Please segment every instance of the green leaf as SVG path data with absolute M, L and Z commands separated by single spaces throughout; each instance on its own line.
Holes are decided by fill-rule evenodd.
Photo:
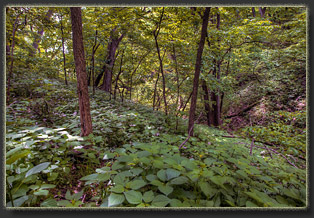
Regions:
M 124 186 L 120 184 L 118 184 L 116 185 L 109 190 L 116 193 L 123 193 L 124 191 Z
M 171 200 L 166 196 L 164 195 L 158 195 L 153 199 L 152 204 L 152 206 L 157 207 L 164 207 L 168 204 L 169 204 Z
M 141 188 L 147 184 L 145 181 L 141 180 L 133 180 L 132 182 L 131 180 L 129 187 L 134 190 L 140 189 Z
M 82 196 L 84 192 L 84 190 L 81 190 L 81 191 L 72 195 L 72 199 L 76 201 L 78 201 Z
M 171 207 L 183 207 L 183 205 L 181 201 L 177 199 L 171 199 L 170 204 Z
M 164 184 L 158 180 L 154 180 L 149 183 L 156 186 L 161 186 Z
M 200 185 L 201 190 L 207 197 L 211 198 L 215 193 L 213 190 L 213 189 L 208 182 L 199 182 L 199 187 Z
M 46 162 L 42 163 L 36 166 L 31 169 L 26 173 L 25 178 L 26 178 L 31 175 L 36 174 L 47 168 L 50 164 L 50 162 Z
M 162 169 L 163 170 L 159 170 L 157 173 L 157 177 L 162 181 L 166 181 L 166 170 Z
M 99 174 L 95 173 L 96 174 L 91 174 L 83 177 L 79 180 L 85 181 L 92 180 L 96 180 Z
M 133 175 L 133 176 L 137 176 L 144 171 L 143 170 L 142 168 L 134 168 L 132 169 L 131 170 L 131 171 Z
M 40 189 L 48 189 L 56 187 L 56 185 L 50 184 L 44 184 L 42 185 L 41 185 Z
M 163 194 L 168 195 L 173 192 L 173 187 L 172 187 L 168 185 L 161 185 L 159 186 L 158 187 L 158 188 Z
M 166 173 L 167 180 L 170 180 L 177 177 L 181 174 L 179 171 L 172 169 L 168 169 L 167 168 Z
M 41 203 L 40 206 L 43 207 L 57 207 L 58 205 L 56 200 L 54 199 L 47 199 Z
M 169 182 L 172 184 L 177 185 L 179 185 L 184 184 L 188 182 L 188 178 L 184 176 L 180 176 L 180 177 L 175 178 Z
M 49 192 L 48 190 L 41 190 L 34 192 L 34 195 L 39 196 L 46 196 L 50 193 Z
M 130 204 L 140 204 L 142 201 L 142 193 L 137 191 L 132 190 L 130 191 L 124 192 L 124 194 L 127 200 Z
M 133 159 L 133 157 L 125 155 L 126 156 L 121 156 L 116 159 L 120 162 L 124 162 L 127 163 L 132 161 Z
M 146 176 L 146 178 L 148 181 L 152 181 L 157 180 L 158 177 L 156 175 L 150 174 Z
M 23 203 L 29 199 L 29 196 L 25 195 L 27 196 L 23 196 L 19 198 L 14 200 L 13 203 L 14 203 L 14 207 L 20 207 Z M 12 201 L 8 202 L 6 206 L 8 207 L 12 207 L 12 202 L 10 202 Z
M 151 202 L 154 198 L 154 194 L 153 191 L 150 190 L 150 191 L 145 192 L 143 195 L 143 200 L 147 203 Z
M 246 207 L 259 207 L 259 206 L 250 201 L 247 201 L 246 203 Z
M 112 207 L 120 204 L 124 202 L 123 201 L 125 200 L 125 198 L 123 194 L 119 194 L 111 193 L 108 199 L 108 207 Z
M 30 150 L 24 150 L 20 151 L 15 152 L 17 153 L 12 154 L 12 156 L 8 159 L 6 159 L 6 164 L 10 164 L 9 165 L 22 158 L 26 156 L 31 153 Z

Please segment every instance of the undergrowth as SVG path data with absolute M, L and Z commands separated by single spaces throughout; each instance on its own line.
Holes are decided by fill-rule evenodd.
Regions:
M 20 96 L 16 95 L 7 108 L 6 133 L 6 207 L 35 207 L 154 207 L 303 207 L 307 205 L 306 190 L 306 170 L 299 166 L 305 166 L 305 161 L 301 159 L 296 163 L 293 158 L 287 159 L 287 155 L 295 155 L 295 152 L 306 152 L 304 132 L 300 132 L 300 138 L 286 138 L 284 142 L 279 138 L 281 132 L 288 133 L 292 131 L 282 124 L 280 120 L 262 133 L 256 134 L 257 129 L 262 131 L 264 127 L 251 127 L 249 134 L 245 133 L 247 138 L 229 137 L 227 132 L 202 125 L 195 125 L 195 135 L 179 150 L 180 144 L 187 138 L 186 121 L 180 119 L 177 131 L 175 127 L 175 118 L 128 100 L 109 100 L 109 96 L 101 91 L 96 90 L 96 94 L 90 98 L 93 133 L 87 137 L 80 137 L 80 128 L 79 111 L 75 85 L 66 88 L 58 82 L 47 80 L 38 80 L 39 86 Z M 280 150 L 258 142 L 252 143 L 252 131 L 256 140 L 266 135 L 274 145 L 277 138 L 287 149 Z M 278 116 L 284 116 L 278 112 Z M 274 131 L 277 135 L 271 135 Z

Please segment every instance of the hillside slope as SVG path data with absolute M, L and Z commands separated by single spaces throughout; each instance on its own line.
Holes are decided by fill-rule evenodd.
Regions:
M 97 90 L 95 96 L 91 96 L 91 111 L 93 126 L 93 134 L 83 138 L 79 136 L 80 133 L 78 107 L 75 84 L 67 87 L 55 80 L 38 79 L 35 84 L 27 85 L 15 84 L 16 96 L 13 103 L 7 106 L 6 139 L 7 206 L 79 207 L 111 207 L 115 206 L 132 207 L 300 207 L 306 206 L 306 179 L 305 160 L 297 159 L 281 154 L 281 149 L 256 142 L 250 138 L 242 138 L 236 135 L 230 135 L 224 131 L 202 125 L 195 125 L 195 136 L 190 138 L 179 150 L 179 146 L 187 139 L 186 121 L 180 119 L 177 131 L 175 118 L 127 100 L 123 102 L 111 100 L 104 92 Z M 25 87 L 32 88 L 25 92 Z

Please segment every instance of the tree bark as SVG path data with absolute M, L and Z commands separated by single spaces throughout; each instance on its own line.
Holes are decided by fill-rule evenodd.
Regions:
M 90 112 L 90 104 L 89 100 L 87 80 L 85 60 L 84 52 L 83 39 L 82 26 L 81 7 L 70 7 L 71 13 L 72 32 L 73 46 L 73 50 L 75 63 L 75 67 L 77 76 L 77 88 L 79 100 L 80 117 L 81 127 L 81 136 L 88 136 L 92 131 L 92 124 Z
M 60 16 L 60 25 L 61 29 L 62 45 L 63 61 L 64 68 L 65 80 L 65 84 L 68 85 L 67 77 L 66 66 L 66 59 L 65 55 L 64 40 L 64 34 L 62 20 L 63 22 L 62 17 L 62 13 Z
M 107 92 L 111 93 L 112 74 L 113 67 L 115 59 L 115 54 L 118 47 L 120 43 L 124 36 L 124 34 L 120 34 L 122 35 L 118 38 L 114 38 L 114 33 L 116 30 L 115 28 L 112 33 L 111 39 L 109 44 L 108 45 L 108 54 L 107 59 L 105 64 L 104 75 L 103 83 L 101 89 Z
M 168 113 L 168 107 L 166 99 L 165 82 L 165 78 L 164 74 L 162 58 L 161 58 L 159 45 L 157 40 L 160 30 L 161 26 L 160 26 L 161 24 L 164 12 L 164 7 L 159 21 L 157 24 L 156 28 L 153 32 L 154 37 L 157 51 L 158 57 L 159 58 L 160 70 L 162 76 L 163 92 L 163 97 L 165 108 L 165 112 L 167 116 Z
M 256 17 L 256 14 L 255 9 L 256 8 L 252 7 L 252 13 L 253 17 Z
M 11 101 L 10 100 L 10 96 L 11 80 L 13 71 L 14 61 L 14 56 L 15 41 L 15 37 L 16 31 L 19 25 L 18 22 L 18 20 L 19 16 L 24 12 L 20 12 L 17 16 L 13 25 L 12 36 L 12 41 L 10 51 L 10 65 L 8 78 L 7 83 L 7 102 Z
M 118 87 L 118 81 L 120 76 L 123 71 L 122 70 L 123 61 L 124 53 L 125 50 L 123 50 L 120 63 L 120 67 L 119 72 L 116 77 L 115 81 L 114 94 L 114 100 L 116 100 L 116 91 Z
M 262 8 L 263 7 L 259 7 L 259 11 L 262 18 L 264 18 L 266 10 L 266 7 Z
M 193 130 L 194 122 L 196 107 L 198 88 L 199 78 L 201 66 L 202 56 L 206 35 L 209 17 L 210 7 L 206 7 L 204 13 L 202 17 L 203 20 L 201 34 L 197 55 L 195 67 L 195 72 L 193 84 L 193 91 L 191 103 L 189 117 L 188 132 L 192 137 L 193 135 Z
M 204 96 L 204 104 L 206 115 L 207 121 L 207 125 L 210 126 L 211 124 L 211 111 L 209 103 L 209 91 L 205 80 L 202 80 L 202 88 L 204 93 L 203 98 Z

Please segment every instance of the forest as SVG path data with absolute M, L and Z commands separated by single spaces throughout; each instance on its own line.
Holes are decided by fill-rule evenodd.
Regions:
M 308 12 L 306 6 L 257 6 L 220 7 L 201 7 L 60 7 L 26 7 L 9 6 L 5 7 L 5 100 L 5 163 L 4 194 L 6 208 L 26 207 L 73 208 L 188 208 L 192 207 L 213 208 L 239 207 L 262 208 L 307 208 L 308 202 L 307 92 L 307 44 Z

